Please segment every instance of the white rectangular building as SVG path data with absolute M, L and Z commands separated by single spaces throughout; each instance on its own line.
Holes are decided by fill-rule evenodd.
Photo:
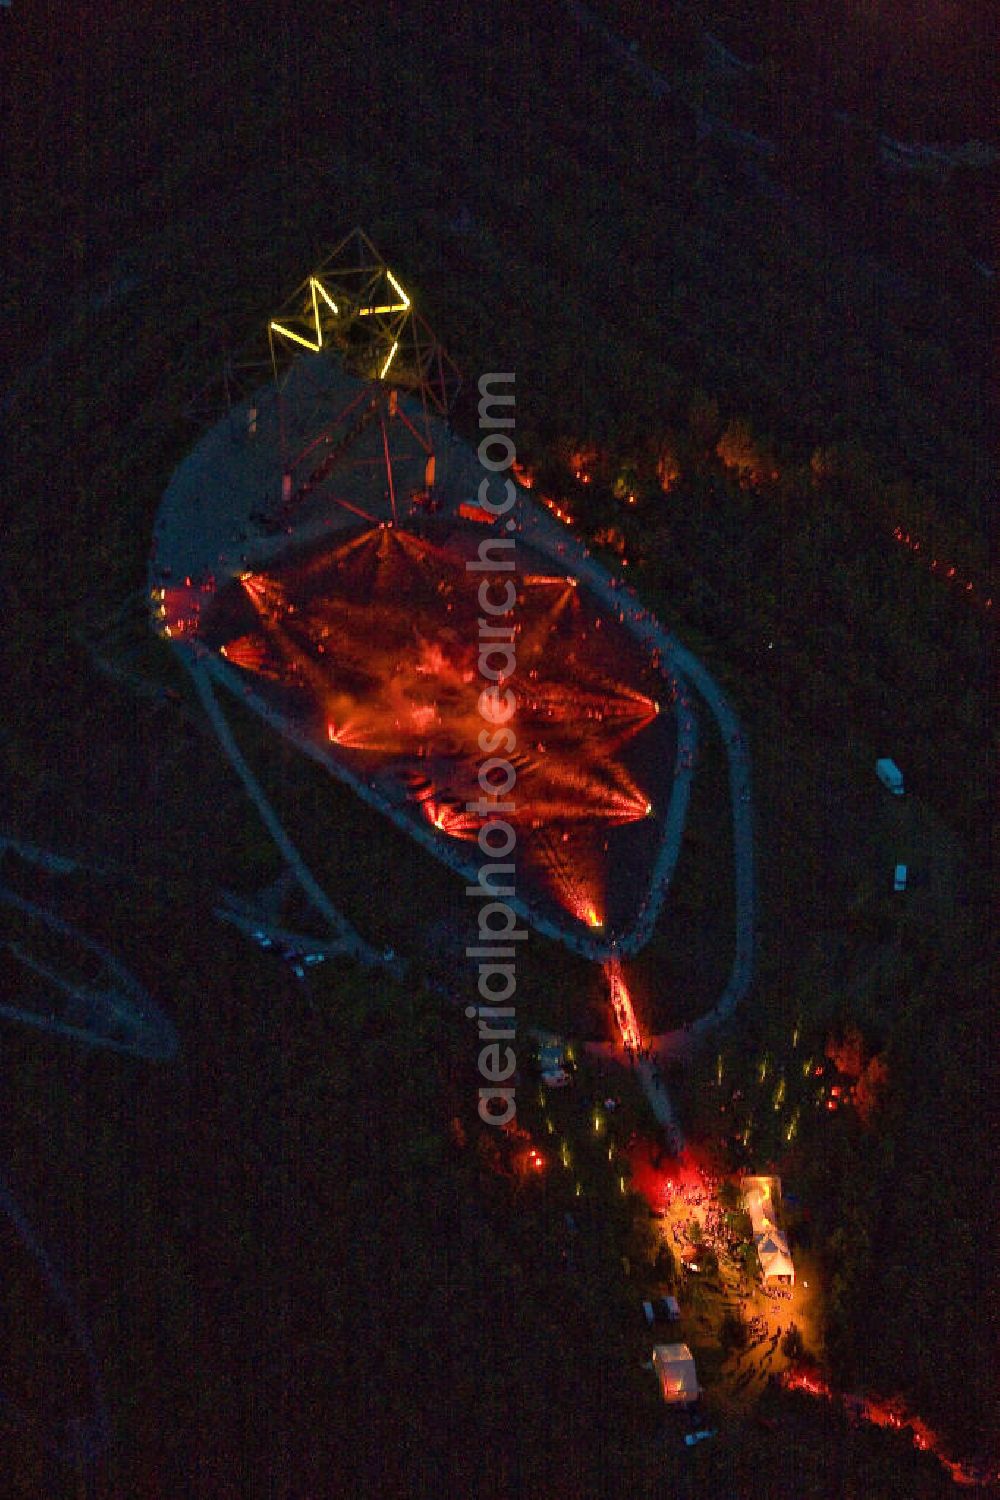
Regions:
M 654 1345 L 653 1354 L 653 1366 L 658 1376 L 664 1401 L 670 1404 L 691 1404 L 698 1399 L 700 1392 L 694 1360 L 687 1344 Z

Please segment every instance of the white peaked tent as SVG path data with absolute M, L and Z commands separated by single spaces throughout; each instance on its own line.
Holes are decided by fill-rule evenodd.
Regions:
M 776 1177 L 752 1176 L 744 1179 L 743 1186 L 744 1201 L 752 1224 L 754 1241 L 764 1281 L 786 1279 L 794 1285 L 794 1268 L 785 1234 L 776 1225 L 777 1208 L 781 1197 L 780 1179 Z
M 760 1236 L 757 1240 L 756 1247 L 764 1281 L 787 1278 L 789 1282 L 794 1283 L 794 1268 L 785 1236 L 781 1231 L 772 1229 L 769 1233 Z
M 660 1381 L 662 1394 L 665 1401 L 672 1404 L 685 1404 L 695 1402 L 700 1393 L 694 1360 L 690 1350 L 686 1344 L 656 1345 L 653 1350 L 653 1365 Z

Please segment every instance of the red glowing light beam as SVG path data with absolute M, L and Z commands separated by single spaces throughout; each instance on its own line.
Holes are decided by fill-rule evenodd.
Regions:
M 465 809 L 481 800 L 477 655 L 478 593 L 469 587 L 466 564 L 478 545 L 470 528 L 444 520 L 426 536 L 382 526 L 335 536 L 223 587 L 203 607 L 198 633 L 236 667 L 274 682 L 281 712 L 354 771 L 450 839 L 473 840 L 486 816 Z M 657 719 L 645 660 L 608 617 L 597 630 L 594 605 L 584 591 L 539 570 L 537 587 L 522 580 L 510 640 L 516 659 L 513 763 L 517 774 L 516 821 L 527 874 L 539 893 L 573 915 L 585 931 L 617 919 L 617 906 L 608 910 L 609 878 L 617 857 L 608 839 L 631 837 L 638 851 L 648 846 L 651 836 L 616 832 L 649 817 L 643 756 L 625 762 L 621 752 Z
M 628 988 L 618 960 L 609 960 L 604 966 L 612 1006 L 625 1049 L 634 1053 L 639 1051 L 643 1044 L 643 1039 L 635 1014 Z

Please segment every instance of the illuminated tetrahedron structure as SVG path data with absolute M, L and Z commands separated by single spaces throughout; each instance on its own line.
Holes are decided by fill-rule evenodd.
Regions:
M 432 455 L 431 419 L 447 417 L 461 384 L 459 372 L 416 307 L 409 292 L 362 229 L 356 228 L 335 245 L 267 322 L 269 357 L 259 337 L 224 361 L 221 376 L 213 379 L 190 405 L 188 414 L 199 422 L 225 411 L 244 430 L 264 427 L 265 408 L 278 401 L 282 471 L 296 494 L 311 479 L 302 472 L 304 463 L 318 448 L 351 447 L 360 430 L 372 420 L 383 438 L 382 447 L 391 480 L 393 449 L 389 429 L 412 451 L 415 444 L 424 464 Z M 348 409 L 331 404 L 329 373 L 330 362 L 361 382 L 363 393 L 353 395 Z M 296 423 L 286 423 L 286 406 L 295 405 Z
M 305 352 L 333 351 L 348 373 L 367 381 L 377 381 L 418 397 L 424 414 L 447 416 L 460 384 L 459 373 L 412 302 L 410 295 L 365 233 L 356 227 L 335 246 L 269 321 L 268 330 L 275 381 L 280 389 L 295 358 Z
M 458 371 L 416 309 L 406 288 L 362 230 L 356 228 L 340 241 L 267 323 L 275 387 L 281 404 L 293 376 L 298 384 L 295 400 L 300 415 L 303 409 L 303 389 L 312 369 L 318 378 L 314 414 L 306 444 L 288 443 L 281 423 L 286 510 L 300 494 L 314 490 L 317 470 L 308 466 L 318 454 L 325 475 L 370 424 L 378 432 L 386 474 L 387 491 L 393 518 L 398 520 L 393 472 L 394 449 L 409 457 L 418 449 L 428 463 L 433 458 L 431 419 L 446 417 L 460 385 Z M 332 412 L 324 403 L 320 365 L 331 355 L 346 373 L 364 383 L 345 409 Z

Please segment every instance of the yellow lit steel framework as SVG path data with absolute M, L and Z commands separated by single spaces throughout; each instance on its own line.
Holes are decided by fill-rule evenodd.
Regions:
M 369 380 L 386 382 L 390 372 L 392 386 L 419 396 L 425 414 L 447 415 L 460 383 L 457 370 L 413 305 L 411 296 L 363 230 L 355 229 L 336 245 L 268 323 L 273 373 L 280 391 L 294 360 L 304 353 L 336 352 L 349 372 Z
M 358 316 L 367 316 L 385 314 L 409 310 L 411 304 L 408 296 L 391 272 L 386 268 L 385 277 L 401 300 L 395 303 L 377 306 L 359 307 Z
M 321 349 L 323 342 L 319 303 L 319 296 L 323 299 L 334 315 L 339 317 L 339 308 L 316 277 L 310 277 L 308 283 L 311 295 L 313 322 L 313 337 L 309 337 L 293 330 L 274 320 L 269 325 L 271 331 L 291 340 L 315 352 Z
M 377 422 L 393 521 L 397 519 L 394 467 L 399 460 L 415 461 L 432 476 L 433 453 L 432 418 L 447 416 L 460 384 L 457 370 L 413 305 L 413 299 L 366 235 L 356 228 L 334 247 L 267 324 L 276 395 L 283 481 L 282 504 L 286 513 L 327 479 L 350 447 L 363 442 L 365 429 Z M 289 445 L 283 394 L 294 369 L 297 386 L 314 389 L 320 426 L 311 431 L 303 447 Z M 342 410 L 325 409 L 325 382 L 320 361 L 330 356 L 360 383 Z
M 399 347 L 398 340 L 393 342 L 392 346 L 379 375 L 380 380 L 384 380 Z
M 347 372 L 369 382 L 391 385 L 390 401 L 398 399 L 392 393 L 406 393 L 419 399 L 421 414 L 393 405 L 389 416 L 402 418 L 430 454 L 429 416 L 447 416 L 461 384 L 458 370 L 414 306 L 413 298 L 362 229 L 354 229 L 335 246 L 267 323 L 270 359 L 256 340 L 234 353 L 225 353 L 221 374 L 211 380 L 189 404 L 188 415 L 200 423 L 255 399 L 269 371 L 276 387 L 279 405 L 284 385 L 296 360 L 331 354 L 340 360 Z

